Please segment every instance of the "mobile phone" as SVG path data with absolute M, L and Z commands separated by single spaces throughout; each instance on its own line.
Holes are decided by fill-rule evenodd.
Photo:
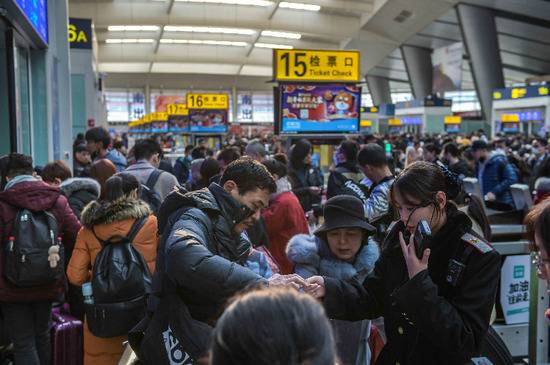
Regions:
M 421 219 L 417 225 L 414 235 L 414 239 L 415 251 L 418 258 L 420 260 L 422 259 L 425 248 L 426 250 L 430 245 L 430 241 L 432 237 L 432 233 L 428 223 L 425 219 Z
M 254 211 L 244 204 L 241 204 L 236 214 L 235 215 L 235 222 L 240 223 L 254 214 Z

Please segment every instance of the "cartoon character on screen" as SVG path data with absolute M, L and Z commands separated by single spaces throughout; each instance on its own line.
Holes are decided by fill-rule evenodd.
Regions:
M 220 114 L 218 113 L 214 114 L 214 115 L 212 119 L 213 125 L 217 126 L 222 124 L 223 120 L 223 116 Z
M 334 99 L 334 103 L 335 111 L 336 116 L 344 118 L 353 117 L 357 116 L 356 112 L 352 110 L 354 105 L 354 97 L 352 94 L 342 91 L 336 95 Z

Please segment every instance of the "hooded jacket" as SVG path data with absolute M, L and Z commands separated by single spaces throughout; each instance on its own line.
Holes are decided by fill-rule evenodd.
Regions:
M 101 188 L 98 182 L 90 178 L 72 178 L 62 182 L 60 186 L 61 191 L 67 199 L 72 210 L 79 220 L 81 219 L 82 210 L 90 202 L 99 198 Z
M 233 233 L 233 228 L 242 212 L 242 206 L 218 184 L 212 183 L 210 187 L 184 194 L 173 192 L 177 197 L 169 197 L 170 207 L 175 208 L 175 200 L 179 201 L 179 209 L 171 212 L 160 211 L 159 217 L 170 216 L 170 219 L 161 218 L 165 227 L 159 227 L 164 233 L 159 252 L 158 269 L 154 279 L 155 292 L 165 292 L 177 292 L 188 307 L 191 315 L 196 320 L 210 324 L 215 322 L 220 314 L 227 300 L 239 291 L 251 284 L 266 282 L 262 278 L 243 266 L 247 259 L 252 247 L 245 235 Z
M 15 218 L 19 209 L 27 209 L 34 212 L 48 210 L 55 216 L 58 226 L 58 231 L 65 247 L 65 257 L 69 258 L 73 248 L 76 236 L 80 228 L 80 224 L 77 218 L 73 213 L 66 199 L 61 193 L 59 188 L 51 186 L 41 181 L 25 181 L 16 184 L 7 190 L 0 192 L 0 235 L 2 246 L 0 250 L 0 272 L 3 273 L 4 249 L 9 237 L 12 233 Z M 5 280 L 4 275 L 0 273 L 0 300 L 7 302 L 27 302 L 59 300 L 66 287 L 65 277 L 51 284 L 38 287 L 26 288 L 15 287 Z
M 356 164 L 344 162 L 337 165 L 334 170 L 330 174 L 328 179 L 327 188 L 327 200 L 334 196 L 344 193 L 346 187 L 342 185 L 341 180 L 335 176 L 340 173 L 344 178 L 352 181 L 357 184 L 360 184 L 365 177 L 365 175 L 361 172 Z
M 79 286 L 91 279 L 91 273 L 97 256 L 101 249 L 101 245 L 96 236 L 103 240 L 118 236 L 125 237 L 136 220 L 145 217 L 149 217 L 146 221 L 133 240 L 134 247 L 144 258 L 151 272 L 154 273 L 157 247 L 157 220 L 146 203 L 142 201 L 128 198 L 122 198 L 112 202 L 100 202 L 94 201 L 87 205 L 82 213 L 82 222 L 84 226 L 79 232 L 74 251 L 67 270 L 67 275 L 71 284 Z M 84 330 L 85 365 L 117 365 L 123 350 L 121 344 L 126 340 L 126 336 L 110 338 L 99 338 L 92 335 L 85 323 Z
M 518 175 L 507 159 L 505 155 L 498 153 L 492 153 L 488 160 L 483 164 L 477 164 L 477 174 L 480 182 L 482 193 L 484 196 L 491 191 L 496 197 L 496 201 L 514 207 L 514 201 L 510 190 L 510 186 L 518 182 Z

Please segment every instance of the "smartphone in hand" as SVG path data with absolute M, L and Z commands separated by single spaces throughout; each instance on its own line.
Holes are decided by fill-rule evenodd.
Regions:
M 418 258 L 420 260 L 422 259 L 424 251 L 430 246 L 430 241 L 432 237 L 432 233 L 430 227 L 428 223 L 425 219 L 421 219 L 417 225 L 414 235 L 414 239 L 415 251 Z

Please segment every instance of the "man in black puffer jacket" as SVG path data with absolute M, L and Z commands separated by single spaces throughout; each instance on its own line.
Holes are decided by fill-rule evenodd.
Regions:
M 267 207 L 270 194 L 276 191 L 275 181 L 263 165 L 248 158 L 242 158 L 230 164 L 223 173 L 219 184 L 213 183 L 207 188 L 192 192 L 175 191 L 168 196 L 159 213 L 159 230 L 163 235 L 159 248 L 154 283 L 154 299 L 150 301 L 150 309 L 156 311 L 144 340 L 148 345 L 141 353 L 140 359 L 146 363 L 149 358 L 156 358 L 159 363 L 173 352 L 173 348 L 164 348 L 157 332 L 162 334 L 161 339 L 170 334 L 172 347 L 182 345 L 181 349 L 196 359 L 207 355 L 210 327 L 214 326 L 227 301 L 239 291 L 253 285 L 291 285 L 301 287 L 307 284 L 296 275 L 286 276 L 276 275 L 267 281 L 244 266 L 251 250 L 251 245 L 245 231 L 259 219 L 261 209 Z M 152 354 L 150 343 L 162 349 Z M 186 307 L 189 312 L 181 313 L 180 307 Z

